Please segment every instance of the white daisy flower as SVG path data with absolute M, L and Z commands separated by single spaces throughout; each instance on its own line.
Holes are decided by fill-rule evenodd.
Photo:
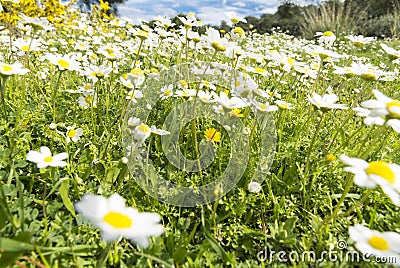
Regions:
M 317 32 L 316 35 L 317 36 L 319 37 L 318 40 L 319 43 L 324 44 L 331 46 L 332 46 L 336 38 L 335 34 L 331 31 L 326 31 L 324 32 Z
M 78 99 L 79 106 L 85 108 L 83 109 L 87 109 L 89 107 L 95 107 L 97 106 L 97 102 L 96 100 L 97 96 L 95 92 L 93 91 L 85 91 L 87 92 L 83 92 L 83 96 L 80 96 Z
M 77 71 L 80 69 L 80 65 L 79 62 L 78 62 L 67 55 L 61 56 L 62 55 L 48 54 L 47 53 L 46 58 L 51 63 L 56 66 L 61 70 L 73 70 Z
M 280 100 L 276 100 L 275 103 L 280 109 L 285 110 L 290 110 L 294 109 L 293 104 L 285 101 Z
M 392 60 L 400 59 L 400 50 L 396 50 L 391 47 L 390 47 L 385 44 L 380 44 L 381 47 L 389 57 Z
M 126 97 L 126 99 L 130 99 L 133 103 L 137 103 L 137 98 L 141 98 L 143 97 L 143 93 L 141 91 L 137 90 L 132 90 L 130 91 L 129 91 Z
M 234 45 L 234 43 L 233 42 L 229 42 L 226 38 L 221 38 L 220 36 L 220 32 L 217 30 L 213 28 L 209 27 L 208 29 L 207 27 L 207 35 L 204 37 L 203 38 L 209 45 L 217 51 L 224 51 L 229 47 Z
M 335 104 L 338 100 L 338 96 L 335 94 L 326 94 L 322 96 L 314 92 L 313 92 L 311 96 L 308 96 L 308 98 L 309 102 L 317 108 L 323 111 L 325 111 L 333 109 L 347 109 L 347 105 L 343 104 Z
M 215 95 L 216 101 L 222 105 L 224 107 L 228 109 L 241 108 L 243 108 L 249 106 L 250 104 L 243 99 L 238 97 L 235 97 L 229 98 L 225 92 L 220 92 L 220 94 L 219 96 Z
M 233 24 L 238 24 L 240 22 L 247 23 L 247 20 L 233 11 L 228 11 L 230 12 L 225 12 L 225 14 L 230 20 Z
M 381 232 L 370 229 L 359 224 L 354 225 L 349 228 L 349 233 L 350 237 L 355 243 L 355 247 L 360 251 L 365 254 L 372 256 L 383 257 L 396 257 L 396 262 L 400 264 L 400 234 L 395 232 Z
M 400 101 L 388 97 L 379 91 L 377 90 L 372 90 L 377 100 L 371 100 L 365 101 L 361 103 L 361 107 L 354 108 L 353 110 L 357 112 L 358 116 L 365 117 L 364 122 L 368 125 L 374 124 L 378 125 L 382 125 L 386 122 L 387 125 L 392 127 L 397 133 L 400 133 Z
M 274 105 L 269 105 L 269 103 L 268 102 L 264 103 L 259 102 L 255 100 L 250 100 L 254 107 L 258 110 L 264 112 L 270 112 L 277 111 L 278 109 L 278 107 Z
M 359 186 L 369 188 L 375 188 L 378 184 L 395 205 L 400 206 L 400 166 L 396 164 L 392 163 L 388 163 L 380 160 L 368 163 L 364 160 L 356 158 L 351 158 L 344 154 L 340 156 L 341 161 L 350 166 L 344 168 L 345 171 L 349 172 L 354 174 L 354 183 Z
M 134 135 L 134 139 L 136 139 L 139 143 L 143 143 L 151 134 L 152 133 L 159 135 L 165 135 L 170 134 L 170 132 L 160 129 L 158 129 L 154 126 L 149 127 L 149 126 L 143 123 L 141 123 L 135 127 L 133 135 Z
M 160 89 L 162 93 L 160 94 L 160 98 L 163 100 L 168 98 L 172 96 L 173 94 L 173 85 L 171 84 L 167 86 L 165 86 Z
M 29 69 L 23 68 L 23 66 L 21 63 L 17 62 L 13 63 L 14 64 L 9 64 L 1 62 L 0 63 L 0 75 L 4 75 L 8 76 L 16 74 L 19 75 L 24 75 L 29 72 Z
M 161 235 L 163 232 L 163 226 L 159 224 L 160 217 L 157 213 L 139 212 L 134 207 L 126 207 L 123 199 L 119 194 L 114 194 L 107 198 L 89 193 L 84 195 L 81 201 L 77 202 L 75 206 L 76 211 L 81 214 L 86 218 L 95 226 L 101 230 L 103 238 L 107 241 L 115 241 L 121 236 L 126 237 L 142 247 L 147 247 L 149 244 L 149 237 Z
M 210 103 L 214 101 L 213 98 L 214 94 L 213 96 L 212 92 L 200 90 L 198 92 L 198 97 L 202 102 L 206 103 Z
M 70 141 L 75 142 L 77 142 L 80 138 L 82 136 L 83 132 L 82 128 L 76 128 L 76 125 L 72 125 L 74 126 L 67 127 L 66 136 L 66 140 L 68 144 Z
M 365 45 L 370 43 L 376 39 L 373 37 L 365 37 L 362 35 L 355 36 L 351 35 L 345 37 L 350 40 L 354 46 L 359 47 L 361 47 Z
M 55 167 L 64 167 L 68 165 L 65 161 L 61 161 L 68 157 L 68 153 L 60 153 L 53 156 L 49 148 L 45 146 L 40 147 L 40 152 L 34 151 L 29 151 L 26 158 L 29 161 L 36 163 L 38 168 L 44 168 L 48 166 Z

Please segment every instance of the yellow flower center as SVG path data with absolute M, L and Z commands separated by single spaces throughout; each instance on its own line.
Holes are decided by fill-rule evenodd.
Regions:
M 146 39 L 149 35 L 149 33 L 148 32 L 143 30 L 139 30 L 137 34 L 140 39 Z
M 184 80 L 179 80 L 179 82 L 183 87 L 187 87 L 188 85 L 186 81 Z
M 68 68 L 70 65 L 66 60 L 60 59 L 58 60 L 57 61 L 57 62 L 60 66 L 64 68 Z
M 373 235 L 368 241 L 371 246 L 376 249 L 381 250 L 387 250 L 389 249 L 389 245 L 387 241 L 383 238 L 375 235 Z
M 323 33 L 323 36 L 326 37 L 331 37 L 335 36 L 333 32 L 331 31 L 327 31 Z
M 284 110 L 288 109 L 288 104 L 284 103 L 280 103 L 279 105 L 278 103 L 278 107 Z
M 226 49 L 226 47 L 221 44 L 217 42 L 212 42 L 211 45 L 215 50 L 220 51 L 225 51 Z
M 254 72 L 262 73 L 266 72 L 266 70 L 262 68 L 258 68 L 258 67 L 254 69 L 256 71 Z
M 231 22 L 234 24 L 238 24 L 239 22 L 239 20 L 235 18 L 231 18 Z
M 75 137 L 77 133 L 76 134 L 76 130 L 72 129 L 71 128 L 68 132 L 67 136 L 70 138 L 71 138 Z
M 139 68 L 135 68 L 133 69 L 132 69 L 130 73 L 134 75 L 139 77 L 143 77 L 144 76 L 144 72 Z
M 363 42 L 357 41 L 352 43 L 354 44 L 353 45 L 357 47 L 361 47 L 365 44 Z
M 164 95 L 167 96 L 169 96 L 171 94 L 171 90 L 168 89 L 164 91 Z
M 295 59 L 291 58 L 287 58 L 287 62 L 293 67 L 295 62 Z
M 400 114 L 399 112 L 395 112 L 393 108 L 395 108 L 400 109 L 400 101 L 398 100 L 394 100 L 385 104 L 390 114 L 390 117 L 398 119 L 400 119 Z
M 93 87 L 89 84 L 86 84 L 84 87 L 85 90 L 88 90 L 92 88 Z
M 84 98 L 86 99 L 84 99 L 87 104 L 91 104 L 93 101 L 93 97 L 90 95 L 89 95 Z
M 24 51 L 28 51 L 29 50 L 29 46 L 27 45 L 25 45 L 21 47 L 21 50 Z
M 99 71 L 97 72 L 95 72 L 95 76 L 98 78 L 103 78 L 105 76 L 104 73 L 103 73 Z
M 140 124 L 138 127 L 138 130 L 144 133 L 146 133 L 150 132 L 150 130 L 149 126 L 148 126 L 144 124 Z
M 367 73 L 361 74 L 361 78 L 362 78 L 369 81 L 373 81 L 377 80 L 377 75 L 375 73 L 369 72 Z
M 44 158 L 44 162 L 51 163 L 49 162 L 53 162 L 53 160 L 52 156 L 49 156 Z
M 103 218 L 104 221 L 112 226 L 112 227 L 117 228 L 128 228 L 132 226 L 132 220 L 127 216 L 123 214 L 116 212 L 108 212 Z
M 396 177 L 395 174 L 386 162 L 382 161 L 377 161 L 369 163 L 369 167 L 365 170 L 367 174 L 371 175 L 373 174 L 381 177 L 388 181 L 388 182 L 392 184 L 396 181 Z
M 2 66 L 3 68 L 4 73 L 5 72 L 9 72 L 13 70 L 13 68 L 9 65 L 4 65 Z
M 237 27 L 234 29 L 234 33 L 238 34 L 240 37 L 244 36 L 245 32 L 244 32 L 243 28 L 239 27 Z

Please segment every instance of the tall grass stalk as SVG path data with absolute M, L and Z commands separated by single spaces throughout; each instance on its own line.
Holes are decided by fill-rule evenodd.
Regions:
M 302 35 L 309 38 L 313 37 L 317 31 L 333 31 L 336 33 L 346 33 L 356 32 L 359 27 L 361 22 L 367 17 L 367 7 L 354 6 L 351 1 L 344 3 L 338 0 L 328 1 L 317 6 L 311 7 L 303 10 L 302 15 L 303 19 L 300 23 Z

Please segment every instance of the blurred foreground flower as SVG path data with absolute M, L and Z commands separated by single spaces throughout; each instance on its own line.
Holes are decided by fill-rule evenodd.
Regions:
M 383 161 L 376 161 L 368 163 L 364 160 L 356 158 L 351 158 L 344 154 L 340 156 L 341 161 L 350 166 L 343 170 L 354 174 L 354 183 L 359 186 L 364 187 L 371 188 L 375 188 L 378 184 L 382 189 L 389 197 L 395 205 L 400 206 L 400 166 L 396 164 L 392 163 L 387 163 Z
M 163 226 L 158 223 L 160 221 L 160 217 L 157 213 L 139 212 L 134 207 L 126 207 L 123 198 L 118 194 L 114 194 L 107 198 L 89 193 L 84 195 L 81 201 L 77 202 L 75 206 L 76 211 L 81 214 L 91 222 L 95 226 L 101 230 L 103 238 L 107 241 L 114 241 L 123 236 L 143 247 L 147 247 L 149 244 L 149 237 L 161 235 L 164 229 Z
M 368 100 L 361 103 L 361 107 L 357 107 L 353 109 L 360 116 L 365 117 L 364 121 L 367 126 L 372 124 L 379 125 L 384 125 L 385 123 L 390 126 L 398 133 L 400 133 L 400 101 L 398 100 L 392 99 L 386 96 L 378 90 L 372 90 L 377 100 Z
M 395 263 L 400 264 L 400 234 L 393 232 L 380 232 L 370 229 L 359 224 L 358 224 L 349 228 L 349 234 L 351 239 L 356 243 L 355 245 L 357 249 L 367 256 L 384 257 L 389 257 L 396 258 Z
M 52 154 L 49 148 L 45 146 L 41 146 L 40 152 L 34 151 L 29 151 L 26 158 L 29 161 L 36 163 L 38 168 L 44 168 L 48 166 L 55 167 L 64 167 L 68 164 L 64 161 L 61 161 L 68 157 L 68 153 L 62 153 L 52 156 Z

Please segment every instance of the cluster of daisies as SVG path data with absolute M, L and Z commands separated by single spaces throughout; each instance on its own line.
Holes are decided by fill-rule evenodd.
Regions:
M 285 99 L 277 89 L 270 89 L 263 85 L 286 85 L 285 76 L 295 77 L 298 84 L 293 90 L 296 97 L 306 91 L 310 105 L 324 113 L 337 109 L 350 109 L 364 119 L 365 124 L 390 128 L 400 134 L 400 101 L 377 90 L 373 91 L 375 98 L 361 102 L 359 107 L 351 107 L 347 104 L 337 103 L 340 97 L 333 92 L 321 92 L 313 87 L 319 79 L 328 81 L 331 76 L 343 81 L 359 80 L 375 83 L 390 83 L 399 78 L 400 51 L 383 43 L 378 46 L 373 38 L 358 36 L 346 36 L 348 42 L 360 51 L 374 45 L 375 52 L 387 55 L 393 67 L 388 71 L 388 66 L 375 66 L 370 59 L 347 54 L 337 49 L 335 33 L 331 32 L 317 33 L 318 39 L 317 43 L 277 33 L 273 35 L 261 35 L 253 32 L 247 33 L 238 26 L 239 22 L 246 23 L 245 19 L 231 12 L 226 14 L 233 24 L 232 31 L 222 34 L 214 28 L 208 27 L 203 35 L 196 30 L 202 24 L 193 13 L 179 18 L 183 25 L 174 31 L 174 24 L 169 18 L 159 16 L 154 18 L 154 28 L 145 20 L 137 27 L 128 19 L 113 19 L 101 27 L 84 14 L 72 19 L 64 18 L 65 23 L 60 28 L 67 33 L 65 39 L 53 33 L 58 28 L 45 19 L 32 18 L 22 15 L 17 27 L 23 34 L 11 41 L 9 35 L 0 35 L 0 45 L 9 49 L 18 57 L 7 57 L 0 55 L 0 77 L 3 88 L 10 76 L 22 76 L 34 71 L 37 78 L 46 81 L 57 74 L 74 73 L 81 79 L 76 82 L 76 87 L 67 89 L 62 93 L 76 95 L 76 102 L 81 109 L 94 111 L 102 97 L 99 88 L 107 81 L 110 85 L 108 95 L 121 96 L 129 103 L 136 103 L 145 96 L 141 87 L 146 80 L 159 77 L 160 72 L 168 70 L 171 63 L 177 64 L 200 59 L 218 61 L 228 69 L 233 69 L 239 73 L 230 91 L 218 90 L 217 81 L 203 81 L 194 89 L 188 81 L 181 80 L 176 84 L 164 85 L 154 89 L 162 101 L 172 97 L 190 100 L 197 98 L 201 102 L 212 105 L 214 112 L 241 118 L 243 109 L 251 107 L 261 112 L 272 112 L 280 110 L 295 110 L 295 104 Z M 89 193 L 84 195 L 75 205 L 75 209 L 101 230 L 105 240 L 112 241 L 124 236 L 144 247 L 149 246 L 149 238 L 164 233 L 158 213 L 142 212 L 127 206 L 121 196 L 114 194 L 107 198 Z M 370 162 L 342 154 L 340 159 L 347 165 L 344 170 L 354 174 L 354 183 L 361 187 L 371 188 L 380 187 L 395 205 L 400 206 L 400 165 L 379 160 Z M 350 236 L 360 251 L 378 256 L 395 256 L 400 261 L 400 234 L 392 232 L 377 232 L 361 225 L 350 227 Z M 39 151 L 31 150 L 25 157 L 39 168 L 66 167 L 71 160 L 66 152 L 53 154 L 48 147 L 42 146 Z M 168 131 L 149 126 L 139 118 L 133 117 L 127 121 L 135 141 L 127 151 L 138 149 L 151 134 L 168 135 Z M 52 122 L 50 128 L 63 134 L 66 142 L 77 142 L 86 135 L 81 127 Z M 211 127 L 203 133 L 207 140 L 218 143 L 221 139 L 221 133 Z M 192 73 L 211 74 L 225 70 L 203 66 Z M 261 192 L 262 186 L 255 182 L 250 182 L 247 189 L 253 193 Z

